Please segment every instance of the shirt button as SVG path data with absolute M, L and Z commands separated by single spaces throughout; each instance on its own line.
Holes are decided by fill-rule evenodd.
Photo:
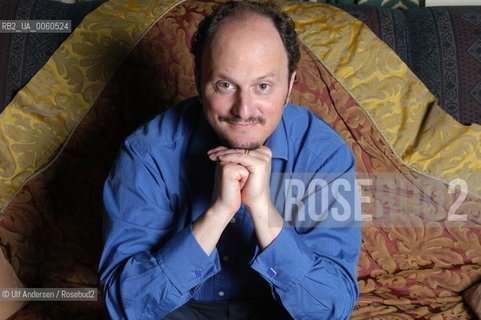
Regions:
M 235 217 L 231 219 L 230 223 L 232 223 L 232 224 L 236 222 L 236 218 Z
M 224 262 L 228 262 L 230 258 L 228 257 L 230 256 L 223 256 L 223 260 Z
M 218 294 L 220 296 L 224 296 L 225 293 L 223 291 L 219 291 Z

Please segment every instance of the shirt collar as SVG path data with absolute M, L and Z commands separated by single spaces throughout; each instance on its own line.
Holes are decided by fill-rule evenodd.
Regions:
M 188 149 L 188 156 L 206 155 L 207 151 L 220 145 L 220 140 L 214 131 L 210 126 L 207 121 L 202 110 L 201 106 L 199 106 L 201 111 L 194 129 L 192 139 Z M 272 158 L 278 158 L 286 160 L 288 157 L 287 136 L 284 124 L 283 117 L 282 117 L 278 125 L 265 144 L 272 152 Z
M 284 115 L 283 115 L 278 125 L 264 145 L 271 149 L 272 153 L 272 158 L 277 158 L 287 160 L 288 158 L 288 144 L 287 135 L 284 123 Z
M 207 155 L 207 151 L 216 147 L 220 145 L 220 140 L 215 133 L 208 123 L 204 115 L 201 104 L 198 105 L 200 110 L 198 119 L 194 129 L 190 144 L 188 148 L 188 155 L 190 156 Z

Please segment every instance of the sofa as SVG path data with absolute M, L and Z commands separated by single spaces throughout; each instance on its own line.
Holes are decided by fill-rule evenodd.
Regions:
M 308 108 L 323 118 L 347 141 L 354 153 L 363 205 L 363 241 L 358 268 L 360 296 L 351 319 L 476 319 L 481 303 L 481 59 L 481 6 L 395 9 L 356 5 L 331 5 L 319 3 L 285 1 L 278 4 L 294 18 L 301 41 L 301 59 L 291 101 Z M 97 266 L 102 246 L 102 185 L 122 140 L 142 123 L 167 107 L 195 94 L 193 58 L 189 52 L 191 38 L 199 21 L 209 12 L 216 1 L 152 1 L 118 0 L 86 2 L 70 5 L 41 0 L 8 1 L 0 7 L 1 19 L 71 19 L 75 30 L 70 34 L 0 35 L 0 84 L 2 105 L 0 116 L 0 269 L 0 287 L 61 288 L 98 288 Z M 15 319 L 105 319 L 101 292 L 96 301 L 0 301 L 1 316 Z

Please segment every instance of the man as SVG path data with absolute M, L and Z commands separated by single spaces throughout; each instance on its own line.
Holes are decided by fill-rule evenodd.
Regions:
M 302 226 L 283 220 L 282 205 L 274 205 L 273 175 L 279 173 L 354 173 L 354 161 L 350 150 L 338 135 L 321 120 L 305 109 L 287 103 L 294 82 L 299 55 L 299 44 L 291 20 L 271 6 L 255 3 L 234 1 L 222 5 L 201 23 L 192 44 L 196 62 L 196 82 L 199 95 L 174 106 L 144 125 L 126 140 L 115 165 L 105 185 L 104 198 L 107 213 L 105 219 L 105 245 L 100 264 L 101 283 L 108 312 L 113 319 L 289 319 L 348 319 L 357 298 L 356 266 L 360 245 L 360 229 L 349 225 L 342 227 Z M 329 198 L 328 213 L 341 207 L 335 196 Z

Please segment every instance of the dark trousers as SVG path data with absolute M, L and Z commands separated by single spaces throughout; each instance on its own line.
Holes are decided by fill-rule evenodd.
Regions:
M 166 320 L 272 320 L 290 320 L 292 319 L 284 307 L 272 300 L 235 299 L 231 300 L 204 302 L 192 300 L 172 312 L 162 319 Z

